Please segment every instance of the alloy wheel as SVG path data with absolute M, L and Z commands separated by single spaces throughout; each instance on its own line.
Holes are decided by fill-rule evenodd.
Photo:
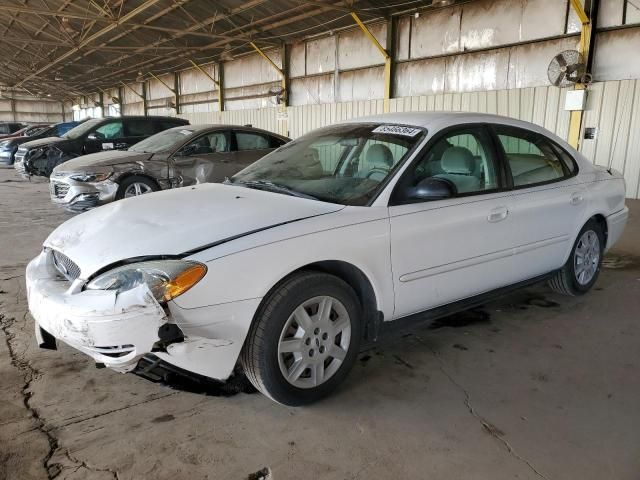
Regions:
M 587 285 L 594 277 L 598 269 L 601 253 L 599 236 L 592 230 L 587 230 L 580 238 L 576 247 L 574 255 L 574 271 L 577 282 L 581 285 Z
M 338 370 L 346 357 L 351 338 L 351 320 L 345 307 L 338 299 L 328 296 L 318 296 L 305 301 L 296 308 L 287 320 L 281 333 L 278 345 L 278 361 L 281 373 L 290 384 L 299 388 L 314 388 L 329 380 Z

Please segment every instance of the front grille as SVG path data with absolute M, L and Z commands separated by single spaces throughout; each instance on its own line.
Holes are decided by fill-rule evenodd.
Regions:
M 69 190 L 70 186 L 66 183 L 51 181 L 50 184 L 50 192 L 52 196 L 58 199 L 64 199 L 67 194 Z
M 67 280 L 72 281 L 76 280 L 80 275 L 80 269 L 75 262 L 65 255 L 55 250 L 52 250 L 52 255 L 55 267 Z

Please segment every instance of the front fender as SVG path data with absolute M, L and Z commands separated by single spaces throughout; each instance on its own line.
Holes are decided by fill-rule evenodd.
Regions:
M 316 217 L 244 237 L 193 255 L 190 259 L 206 262 L 209 271 L 204 279 L 174 302 L 182 308 L 194 308 L 251 299 L 261 299 L 281 280 L 293 272 L 310 264 L 325 261 L 339 261 L 353 265 L 367 277 L 374 291 L 378 310 L 384 313 L 385 318 L 392 318 L 394 303 L 389 247 L 390 235 L 387 208 L 354 207 L 358 212 L 345 208 L 345 213 Z M 352 222 L 358 216 L 365 221 Z

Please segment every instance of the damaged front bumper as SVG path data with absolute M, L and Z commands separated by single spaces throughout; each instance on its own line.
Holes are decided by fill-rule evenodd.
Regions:
M 29 309 L 36 322 L 36 337 L 43 338 L 48 334 L 92 357 L 96 362 L 122 372 L 131 371 L 142 355 L 151 351 L 159 340 L 158 329 L 169 320 L 164 310 L 155 300 L 147 288 L 143 286 L 118 294 L 114 291 L 81 291 L 82 282 L 77 280 L 72 283 L 59 277 L 53 265 L 50 251 L 45 251 L 27 266 L 26 278 Z
M 132 372 L 142 357 L 152 352 L 160 359 L 182 369 L 217 380 L 226 380 L 233 374 L 242 346 L 260 299 L 254 299 L 196 308 L 181 308 L 173 302 L 164 307 L 158 303 L 145 285 L 118 294 L 114 291 L 94 290 L 83 290 L 84 280 L 80 279 L 71 282 L 61 278 L 53 263 L 52 250 L 46 249 L 29 264 L 26 272 L 27 294 L 30 311 L 35 320 L 36 336 L 41 346 L 50 348 L 53 337 L 90 356 L 95 362 L 120 372 Z
M 110 180 L 98 182 L 82 182 L 74 180 L 68 175 L 60 175 L 53 173 L 50 179 L 50 196 L 53 203 L 66 209 L 73 212 L 82 212 L 113 201 L 115 199 L 118 188 L 118 184 Z

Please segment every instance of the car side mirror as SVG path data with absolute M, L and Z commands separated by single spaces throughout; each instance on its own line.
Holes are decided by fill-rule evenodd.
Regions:
M 98 141 L 99 139 L 98 135 L 94 132 L 89 134 L 88 133 L 87 140 L 90 141 Z
M 403 200 L 412 201 L 423 201 L 440 200 L 454 197 L 457 193 L 457 189 L 454 183 L 447 179 L 438 177 L 429 177 L 421 181 L 416 185 L 407 188 L 402 196 Z

